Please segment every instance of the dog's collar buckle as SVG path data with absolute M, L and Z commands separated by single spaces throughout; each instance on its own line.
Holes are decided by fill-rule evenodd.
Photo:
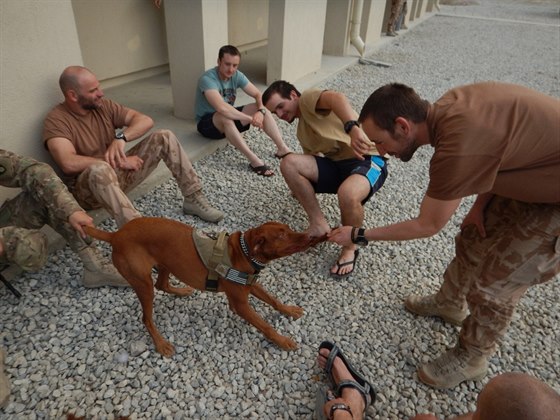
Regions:
M 251 264 L 258 274 L 259 271 L 265 268 L 265 264 L 261 262 L 250 256 L 248 247 L 245 240 L 244 241 L 244 237 L 243 233 L 241 233 L 240 238 L 240 242 L 241 248 L 244 254 L 249 260 Z

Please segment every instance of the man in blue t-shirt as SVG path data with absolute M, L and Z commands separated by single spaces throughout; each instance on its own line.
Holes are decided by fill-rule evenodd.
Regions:
M 240 52 L 235 46 L 227 45 L 220 48 L 218 58 L 217 66 L 206 71 L 199 79 L 196 93 L 195 110 L 198 131 L 205 137 L 212 139 L 221 139 L 225 138 L 248 158 L 250 169 L 259 175 L 266 176 L 273 176 L 273 172 L 247 145 L 241 133 L 253 126 L 263 130 L 273 141 L 277 148 L 276 157 L 280 159 L 291 152 L 284 142 L 272 114 L 262 105 L 261 93 L 238 68 L 240 61 Z M 244 106 L 234 107 L 238 87 L 242 89 L 246 94 L 254 98 L 255 102 Z

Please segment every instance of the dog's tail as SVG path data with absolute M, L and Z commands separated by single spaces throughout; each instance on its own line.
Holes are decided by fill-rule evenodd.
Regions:
M 84 226 L 83 228 L 86 233 L 96 239 L 111 243 L 113 233 L 104 231 L 91 226 Z

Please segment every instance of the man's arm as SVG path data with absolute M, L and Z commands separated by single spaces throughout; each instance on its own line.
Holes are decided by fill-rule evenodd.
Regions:
M 258 111 L 262 109 L 266 110 L 262 102 L 262 94 L 256 86 L 249 81 L 243 89 L 244 92 L 255 99 L 256 110 L 252 118 L 252 125 L 260 129 L 263 129 L 264 114 Z
M 451 200 L 447 201 L 434 199 L 426 195 L 422 202 L 418 217 L 413 219 L 381 227 L 369 229 L 365 231 L 365 238 L 369 241 L 398 241 L 415 239 L 429 237 L 438 233 L 448 222 L 461 202 L 461 199 Z M 329 241 L 335 242 L 341 245 L 352 245 L 350 234 L 353 227 L 348 226 L 335 229 L 329 234 Z
M 342 126 L 349 121 L 356 121 L 358 118 L 358 114 L 354 111 L 345 95 L 339 92 L 327 90 L 322 92 L 317 102 L 316 107 L 316 111 L 332 111 L 341 121 Z M 350 135 L 351 145 L 357 158 L 363 159 L 363 154 L 369 153 L 374 145 L 359 126 L 353 126 L 348 134 Z
M 252 119 L 252 116 L 247 115 L 239 111 L 234 107 L 225 102 L 218 90 L 213 89 L 209 89 L 204 91 L 204 95 L 209 103 L 215 110 L 217 112 L 226 118 L 232 120 L 238 120 L 244 123 L 244 124 L 251 123 Z
M 125 128 L 122 132 L 123 132 L 126 138 L 127 142 L 133 141 L 141 137 L 151 130 L 154 124 L 153 120 L 148 116 L 132 109 L 128 109 L 126 115 L 124 124 Z M 114 139 L 107 149 L 104 158 L 113 168 L 121 167 L 125 169 L 139 169 L 139 168 L 143 162 L 134 162 L 134 157 L 127 157 L 125 150 L 125 141 Z M 128 159 L 132 161 L 127 163 Z
M 54 160 L 62 170 L 64 174 L 70 176 L 79 174 L 91 165 L 100 160 L 97 158 L 80 155 L 78 155 L 74 146 L 69 139 L 61 137 L 55 137 L 48 140 L 47 145 L 48 149 Z

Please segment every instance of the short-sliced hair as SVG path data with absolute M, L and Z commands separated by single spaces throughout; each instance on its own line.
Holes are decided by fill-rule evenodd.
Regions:
M 262 99 L 263 104 L 267 105 L 266 104 L 270 99 L 273 94 L 278 93 L 282 98 L 286 99 L 290 99 L 290 95 L 293 90 L 296 93 L 298 97 L 302 95 L 293 84 L 283 80 L 279 80 L 274 82 L 263 92 Z
M 366 119 L 372 119 L 378 127 L 389 132 L 390 134 L 394 134 L 395 126 L 395 122 L 398 117 L 402 117 L 415 123 L 420 123 L 426 120 L 429 106 L 429 102 L 420 98 L 420 97 L 412 88 L 400 83 L 392 83 L 383 86 L 374 91 L 369 97 L 363 106 L 358 120 L 363 123 Z
M 219 50 L 218 59 L 221 60 L 225 54 L 228 54 L 232 56 L 241 56 L 240 52 L 235 46 L 231 45 L 223 45 Z

